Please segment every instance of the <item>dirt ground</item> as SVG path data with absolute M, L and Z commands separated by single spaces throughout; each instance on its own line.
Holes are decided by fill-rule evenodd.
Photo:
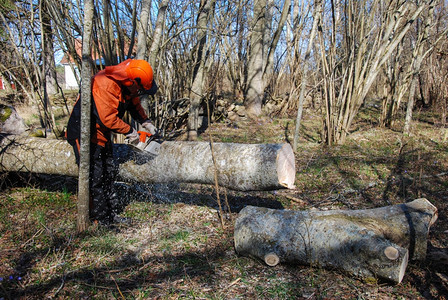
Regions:
M 25 174 L 2 174 L 2 187 L 0 195 L 0 299 L 41 299 L 46 298 L 69 299 L 353 299 L 448 299 L 448 225 L 447 214 L 448 192 L 448 142 L 442 139 L 446 130 L 430 123 L 425 115 L 420 115 L 411 137 L 403 138 L 398 130 L 382 129 L 362 123 L 344 145 L 328 148 L 319 143 L 318 128 L 310 115 L 305 117 L 300 143 L 296 153 L 296 190 L 245 192 L 219 189 L 224 225 L 220 221 L 216 190 L 211 186 L 179 183 L 150 185 L 116 184 L 127 203 L 122 214 L 133 219 L 134 224 L 111 229 L 92 226 L 86 233 L 76 233 L 76 179 L 50 176 L 29 176 Z M 395 284 L 377 279 L 364 280 L 338 270 L 331 270 L 314 266 L 283 264 L 271 268 L 258 260 L 237 255 L 233 246 L 233 226 L 240 210 L 248 205 L 291 210 L 365 209 L 408 202 L 421 197 L 426 198 L 439 209 L 439 218 L 429 232 L 427 258 L 420 262 L 410 261 L 402 283 Z M 200 138 L 206 142 L 211 136 L 214 141 L 250 143 L 287 142 L 292 140 L 293 120 L 265 118 L 255 122 L 214 123 Z

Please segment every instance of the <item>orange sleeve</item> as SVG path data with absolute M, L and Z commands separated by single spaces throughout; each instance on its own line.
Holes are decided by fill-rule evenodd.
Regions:
M 120 102 L 125 102 L 122 98 L 122 92 L 120 86 L 114 81 L 104 76 L 96 76 L 93 81 L 92 86 L 92 93 L 97 112 L 102 125 L 115 132 L 123 134 L 128 134 L 131 130 L 131 126 L 118 117 L 118 109 Z

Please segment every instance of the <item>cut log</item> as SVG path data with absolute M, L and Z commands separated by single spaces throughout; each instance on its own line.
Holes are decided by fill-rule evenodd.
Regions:
M 289 144 L 255 144 L 213 143 L 219 185 L 230 189 L 246 191 L 251 190 L 265 190 L 285 188 L 294 188 L 295 174 L 295 163 L 293 151 Z M 206 142 L 173 142 L 167 141 L 161 144 L 160 154 L 154 158 L 134 152 L 127 145 L 119 144 L 115 145 L 114 151 L 119 170 L 120 179 L 124 181 L 134 181 L 142 183 L 167 183 L 178 182 L 214 184 L 215 165 L 213 164 L 210 144 Z M 5 136 L 0 143 L 0 171 L 12 171 L 77 176 L 78 172 L 72 148 L 66 141 L 14 136 Z
M 409 258 L 422 260 L 426 258 L 427 238 L 430 226 L 437 220 L 437 209 L 427 199 L 418 199 L 408 203 L 372 209 L 360 210 L 304 211 L 277 210 L 250 206 L 245 207 L 240 213 L 236 221 L 234 234 L 235 248 L 240 255 L 253 256 L 265 261 L 268 265 L 289 262 L 341 269 L 361 277 L 378 277 L 398 283 L 402 281 Z

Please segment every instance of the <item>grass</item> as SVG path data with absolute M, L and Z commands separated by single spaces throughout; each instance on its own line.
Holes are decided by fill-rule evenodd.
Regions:
M 352 209 L 369 208 L 405 202 L 424 196 L 439 208 L 439 219 L 431 229 L 428 243 L 430 251 L 447 252 L 448 246 L 446 235 L 448 228 L 447 212 L 448 194 L 448 142 L 444 141 L 440 129 L 425 122 L 417 122 L 411 136 L 404 139 L 397 130 L 383 129 L 372 126 L 362 126 L 350 136 L 344 145 L 328 148 L 316 142 L 319 138 L 312 116 L 306 115 L 296 158 L 296 191 L 244 192 L 227 191 L 232 213 L 224 212 L 225 228 L 221 227 L 217 212 L 216 196 L 211 186 L 180 184 L 147 186 L 150 196 L 132 201 L 122 214 L 134 218 L 134 225 L 111 230 L 93 226 L 83 234 L 76 233 L 76 189 L 68 182 L 55 189 L 44 188 L 52 179 L 4 187 L 0 194 L 0 299 L 40 299 L 44 298 L 75 299 L 85 298 L 154 299 L 383 299 L 445 299 L 448 292 L 446 266 L 430 256 L 422 264 L 410 262 L 403 283 L 396 285 L 374 279 L 364 281 L 351 275 L 338 271 L 300 265 L 281 264 L 275 267 L 268 267 L 256 259 L 238 256 L 233 249 L 233 223 L 240 209 L 246 205 L 294 209 Z M 213 124 L 200 139 L 206 140 L 211 133 L 216 141 L 253 143 L 264 142 L 277 143 L 292 139 L 292 120 L 266 118 L 254 123 L 240 122 L 229 127 L 226 123 Z

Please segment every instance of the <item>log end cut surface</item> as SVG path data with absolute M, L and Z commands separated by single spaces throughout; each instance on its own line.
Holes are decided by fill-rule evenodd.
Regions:
M 409 257 L 409 253 L 407 250 L 404 257 L 402 260 L 401 266 L 400 267 L 399 274 L 398 278 L 397 283 L 401 283 L 402 280 L 405 274 L 406 269 L 408 264 Z
M 283 186 L 289 189 L 294 189 L 295 175 L 296 174 L 294 153 L 290 144 L 283 144 L 278 154 L 277 159 L 277 171 L 279 183 Z

